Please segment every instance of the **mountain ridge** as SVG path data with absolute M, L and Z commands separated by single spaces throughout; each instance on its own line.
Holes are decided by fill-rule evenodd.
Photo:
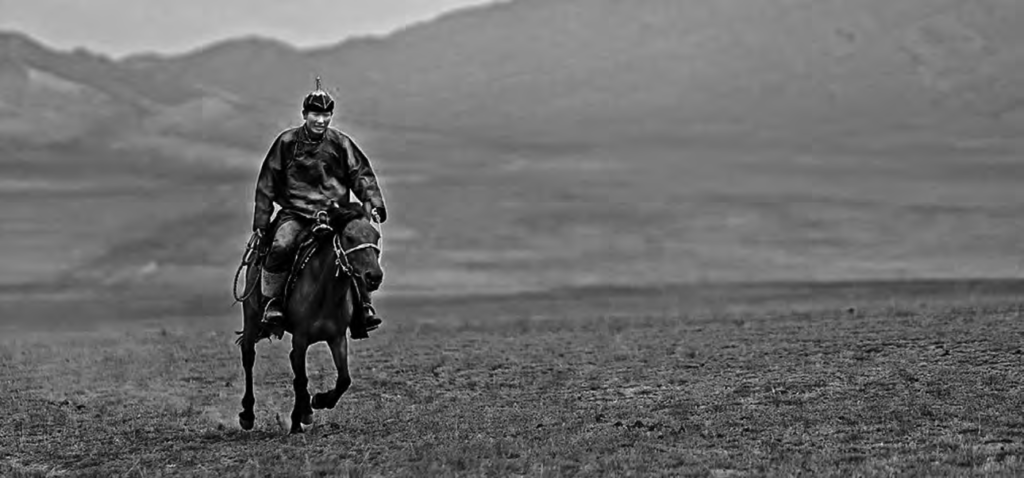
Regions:
M 1024 36 L 1013 27 L 1024 19 L 1024 5 L 1007 0 L 865 0 L 855 3 L 838 0 L 768 0 L 754 4 L 738 0 L 684 4 L 669 0 L 651 0 L 639 6 L 619 0 L 556 1 L 515 0 L 462 9 L 376 37 L 356 37 L 323 47 L 298 48 L 281 41 L 255 36 L 228 39 L 178 55 L 132 55 L 118 61 L 84 51 L 56 52 L 21 34 L 0 35 L 0 61 L 20 62 L 94 88 L 142 118 L 203 101 L 232 104 L 229 114 L 280 127 L 295 117 L 298 102 L 319 75 L 338 100 L 340 120 L 400 131 L 419 131 L 498 143 L 565 145 L 628 141 L 801 141 L 811 138 L 824 143 L 906 132 L 934 142 L 952 137 L 1005 136 L 1024 123 Z M 228 136 L 237 144 L 256 139 L 230 123 Z M 180 134 L 188 125 L 169 127 Z
M 618 0 L 542 2 L 519 0 L 458 11 L 400 30 L 386 37 L 354 39 L 314 50 L 267 48 L 257 61 L 239 61 L 253 56 L 256 42 L 223 43 L 217 53 L 226 60 L 212 62 L 182 57 L 170 61 L 197 82 L 216 85 L 254 101 L 291 105 L 309 88 L 310 78 L 320 74 L 339 97 L 340 110 L 357 121 L 502 141 L 572 143 L 627 139 L 660 139 L 719 134 L 738 137 L 792 135 L 796 131 L 828 137 L 895 128 L 959 128 L 958 123 L 1010 123 L 1016 127 L 1024 92 L 1015 79 L 1024 79 L 1024 35 L 1014 33 L 1011 26 L 1024 17 L 1024 6 L 1003 0 L 862 1 L 855 4 L 838 1 L 775 0 L 755 4 L 733 0 L 704 4 L 682 4 L 666 0 L 649 1 L 640 6 Z M 219 66 L 235 64 L 236 77 L 225 78 Z

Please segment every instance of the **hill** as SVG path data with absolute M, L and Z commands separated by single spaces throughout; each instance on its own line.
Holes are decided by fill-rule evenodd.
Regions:
M 631 140 L 685 141 L 713 138 L 727 142 L 774 139 L 826 142 L 851 134 L 874 135 L 913 131 L 941 139 L 951 133 L 967 136 L 1001 134 L 1020 124 L 1024 73 L 1024 36 L 1016 27 L 1024 16 L 1022 4 L 1003 0 L 814 1 L 798 0 L 687 2 L 652 0 L 640 3 L 617 0 L 520 0 L 461 11 L 383 38 L 357 39 L 306 52 L 258 39 L 228 42 L 148 67 L 181 72 L 177 77 L 254 99 L 292 102 L 302 94 L 314 73 L 323 75 L 337 90 L 346 115 L 367 123 L 513 143 L 571 144 Z
M 97 285 L 134 297 L 190 297 L 198 301 L 222 300 L 248 228 L 253 179 L 264 149 L 280 128 L 295 121 L 296 105 L 315 73 L 324 76 L 340 102 L 335 125 L 354 133 L 377 167 L 394 214 L 386 227 L 388 291 L 409 294 L 505 293 L 565 286 L 678 282 L 1017 277 L 1021 226 L 1014 216 L 1024 204 L 1018 185 L 1024 174 L 1017 137 L 1022 63 L 1021 5 L 1002 0 L 864 2 L 773 0 L 756 4 L 735 0 L 710 3 L 520 0 L 458 12 L 381 38 L 356 39 L 308 51 L 261 38 L 240 38 L 177 56 L 139 56 L 116 62 L 83 52 L 57 53 L 20 36 L 10 37 L 0 72 L 1 127 L 60 134 L 22 147 L 8 141 L 0 167 L 12 173 L 0 189 L 7 201 L 0 214 L 12 233 L 4 235 L 6 284 Z M 116 219 L 98 223 L 96 210 Z
M 80 50 L 69 52 L 54 51 L 22 34 L 0 32 L 0 138 L 9 145 L 23 145 L 27 147 L 44 147 L 65 143 L 89 143 L 92 147 L 113 145 L 123 141 L 136 142 L 138 137 L 167 136 L 238 146 L 255 143 L 261 136 L 258 132 L 261 127 L 276 128 L 276 123 L 264 120 L 262 112 L 232 96 L 208 90 L 200 84 L 181 81 L 161 71 L 132 68 L 103 56 Z

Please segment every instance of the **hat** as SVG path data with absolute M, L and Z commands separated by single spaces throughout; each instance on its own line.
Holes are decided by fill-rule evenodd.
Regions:
M 332 97 L 325 91 L 321 87 L 321 80 L 318 75 L 316 78 L 315 90 L 307 94 L 303 102 L 303 111 L 326 113 L 333 113 L 335 103 Z

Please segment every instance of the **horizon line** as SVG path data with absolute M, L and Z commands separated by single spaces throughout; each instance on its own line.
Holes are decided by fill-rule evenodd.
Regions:
M 54 42 L 27 31 L 8 27 L 0 27 L 0 37 L 6 34 L 24 37 L 31 41 L 52 51 L 74 54 L 80 52 L 103 57 L 116 61 L 121 61 L 135 57 L 159 57 L 166 58 L 193 55 L 218 46 L 235 42 L 254 41 L 261 41 L 278 44 L 300 52 L 309 52 L 339 47 L 347 43 L 365 41 L 381 41 L 414 29 L 454 16 L 485 9 L 498 5 L 512 3 L 517 0 L 489 0 L 484 3 L 464 6 L 441 12 L 429 17 L 403 24 L 382 32 L 364 32 L 343 36 L 337 40 L 319 43 L 299 44 L 283 38 L 257 32 L 234 34 L 211 40 L 205 43 L 181 49 L 160 50 L 146 49 L 121 53 L 114 53 L 86 45 L 57 46 Z

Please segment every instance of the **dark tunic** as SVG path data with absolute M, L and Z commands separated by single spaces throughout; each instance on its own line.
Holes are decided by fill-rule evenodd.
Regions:
M 370 202 L 373 207 L 386 211 L 381 190 L 368 159 L 350 137 L 336 129 L 328 128 L 320 140 L 312 138 L 303 125 L 282 132 L 272 145 L 263 163 L 256 188 L 253 229 L 264 229 L 269 225 L 275 201 L 283 210 L 311 219 L 317 211 L 326 210 L 329 202 L 348 202 L 350 190 L 362 202 Z

